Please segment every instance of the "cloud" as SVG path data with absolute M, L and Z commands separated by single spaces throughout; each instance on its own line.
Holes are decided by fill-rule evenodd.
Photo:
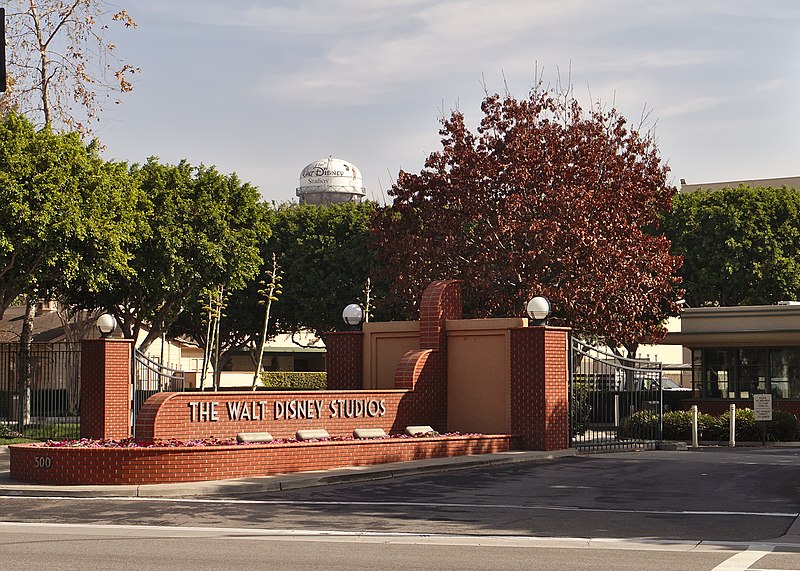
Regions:
M 655 17 L 663 18 L 668 29 L 670 20 L 684 14 L 690 4 L 678 1 L 671 12 L 663 6 L 654 8 L 632 0 L 613 0 L 597 3 L 557 0 L 507 0 L 501 3 L 487 0 L 445 0 L 425 2 L 409 0 L 400 4 L 376 2 L 364 4 L 354 1 L 323 3 L 309 1 L 274 7 L 255 7 L 240 16 L 254 26 L 279 21 L 296 34 L 297 54 L 287 68 L 274 66 L 264 72 L 257 84 L 259 93 L 271 99 L 321 106 L 364 105 L 409 99 L 417 91 L 436 85 L 453 88 L 469 84 L 477 86 L 483 72 L 492 77 L 505 73 L 509 78 L 524 78 L 526 91 L 534 81 L 534 68 L 548 65 L 550 79 L 557 75 L 570 82 L 568 68 L 581 82 L 606 75 L 633 74 L 640 75 L 663 69 L 684 69 L 714 64 L 731 55 L 722 47 L 682 46 L 675 39 L 649 38 L 647 29 Z M 320 34 L 322 38 L 309 38 L 304 34 Z M 638 39 L 636 50 L 629 46 Z
M 773 92 L 783 88 L 787 83 L 786 79 L 782 78 L 775 78 L 754 86 L 754 91 L 757 93 Z
M 718 97 L 696 97 L 683 100 L 673 105 L 668 106 L 660 110 L 659 116 L 663 118 L 670 117 L 677 117 L 706 111 L 722 104 L 726 100 Z

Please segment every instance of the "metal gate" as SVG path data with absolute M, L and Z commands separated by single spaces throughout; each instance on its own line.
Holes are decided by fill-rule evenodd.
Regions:
M 572 337 L 570 356 L 570 430 L 573 447 L 584 449 L 629 448 L 654 448 L 663 433 L 663 396 L 662 381 L 663 369 L 661 363 L 647 360 L 628 359 L 585 343 L 576 337 Z
M 0 425 L 25 437 L 37 439 L 68 439 L 80 437 L 80 348 L 79 344 L 64 343 L 32 343 L 27 354 L 20 353 L 20 343 L 0 343 Z
M 151 396 L 159 392 L 181 392 L 185 390 L 185 371 L 168 367 L 149 357 L 135 348 L 133 363 L 131 410 L 131 434 L 135 437 L 136 418 L 144 402 Z

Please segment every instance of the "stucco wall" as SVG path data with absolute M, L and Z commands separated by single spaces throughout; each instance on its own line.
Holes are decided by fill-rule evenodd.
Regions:
M 509 319 L 455 320 L 447 321 L 448 367 L 448 426 L 450 430 L 467 432 L 510 433 L 510 402 L 511 398 L 510 377 L 510 342 L 509 329 L 516 327 L 525 327 L 525 319 L 511 318 Z
M 364 324 L 363 330 L 364 338 L 364 370 L 363 375 L 364 389 L 395 389 L 395 373 L 402 358 L 408 351 L 420 349 L 419 338 L 420 325 L 417 320 L 407 322 L 381 322 Z

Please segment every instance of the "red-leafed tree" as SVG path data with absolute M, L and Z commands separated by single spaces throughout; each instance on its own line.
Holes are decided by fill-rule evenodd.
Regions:
M 535 87 L 526 99 L 489 94 L 482 103 L 483 119 L 474 134 L 466 125 L 464 116 L 457 110 L 441 121 L 442 150 L 431 154 L 419 175 L 402 171 L 389 193 L 394 203 L 375 214 L 373 232 L 391 291 L 390 303 L 398 316 L 414 316 L 423 288 L 434 279 L 457 278 L 464 280 L 465 313 L 474 317 L 524 315 L 524 302 L 533 295 L 545 295 L 553 303 L 555 320 L 631 353 L 641 341 L 656 342 L 665 336 L 664 319 L 678 312 L 680 258 L 669 254 L 670 243 L 658 230 L 658 214 L 669 209 L 675 189 L 666 183 L 668 168 L 661 161 L 651 133 L 639 133 L 616 110 L 606 111 L 598 105 L 585 112 L 574 98 L 551 90 Z

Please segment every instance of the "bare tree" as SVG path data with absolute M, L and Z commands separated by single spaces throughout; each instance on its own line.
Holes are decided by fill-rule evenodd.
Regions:
M 130 76 L 140 70 L 116 57 L 116 45 L 106 37 L 110 24 L 115 22 L 127 28 L 137 26 L 126 10 L 119 10 L 105 0 L 7 0 L 7 60 L 9 80 L 9 89 L 5 96 L 7 106 L 14 107 L 38 124 L 49 124 L 58 130 L 76 130 L 84 137 L 92 133 L 92 124 L 98 121 L 103 99 L 115 92 L 119 94 L 130 91 L 133 87 Z

